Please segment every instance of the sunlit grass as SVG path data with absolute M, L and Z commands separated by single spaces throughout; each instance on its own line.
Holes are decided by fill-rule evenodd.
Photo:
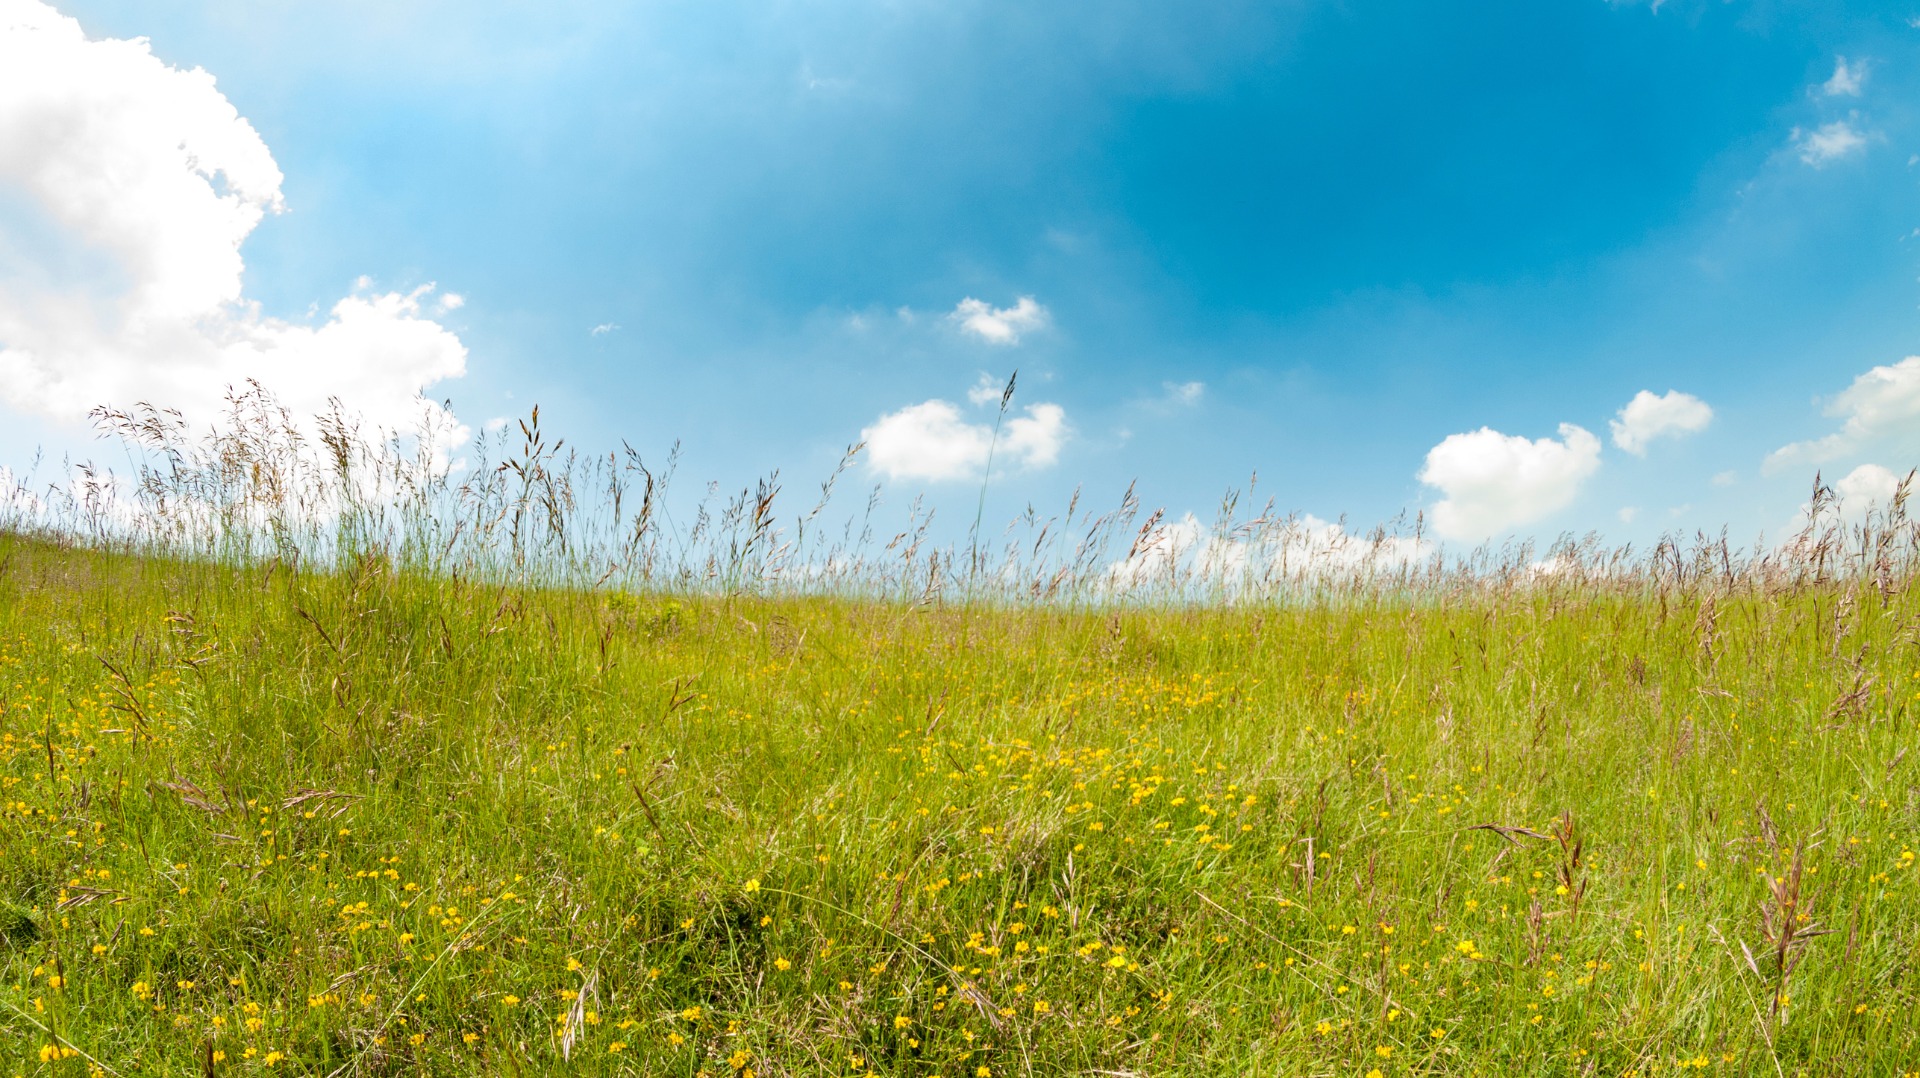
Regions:
M 1413 1074 L 1898 1073 L 1919 1057 L 1912 969 L 1920 934 L 1915 786 L 1916 602 L 1901 586 L 1627 590 L 1570 584 L 1290 603 L 1096 609 L 618 593 L 513 586 L 403 571 L 374 556 L 323 570 L 134 557 L 0 538 L 0 1073 L 609 1074 Z M 1773 942 L 1784 922 L 1798 935 L 1783 964 Z M 1780 897 L 1799 851 L 1798 896 Z

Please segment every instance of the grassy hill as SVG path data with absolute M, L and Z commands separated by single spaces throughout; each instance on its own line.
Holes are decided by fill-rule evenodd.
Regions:
M 512 586 L 401 570 L 373 555 L 320 571 L 270 561 L 165 560 L 14 537 L 0 540 L 0 1066 L 6 1074 L 1154 1074 L 1894 1074 L 1920 1060 L 1915 702 L 1920 696 L 1919 603 L 1902 584 L 1605 586 L 1573 580 L 1215 605 L 1059 606 L 676 595 Z

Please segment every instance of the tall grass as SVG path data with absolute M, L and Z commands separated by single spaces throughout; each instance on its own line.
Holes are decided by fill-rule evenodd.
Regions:
M 13 489 L 0 573 L 0 1074 L 1111 1074 L 1900 1073 L 1918 1053 L 1913 967 L 1919 935 L 1915 541 L 1902 500 L 1851 524 L 1819 493 L 1799 537 L 1742 553 L 1718 536 L 1624 552 L 1585 542 L 1447 553 L 1411 526 L 1358 539 L 1228 501 L 1209 527 L 1121 505 L 1016 522 L 983 570 L 914 513 L 905 528 L 873 530 L 884 510 L 837 511 L 826 488 L 790 515 L 778 480 L 681 504 L 670 489 L 675 463 L 578 454 L 529 420 L 509 438 L 451 451 L 432 437 L 364 437 L 338 415 L 306 425 L 247 393 L 223 430 L 197 437 L 166 413 L 101 414 L 133 465 Z
M 1314 596 L 1323 600 L 1363 594 L 1409 598 L 1545 586 L 1762 592 L 1844 581 L 1910 576 L 1920 555 L 1920 525 L 1906 514 L 1909 485 L 1859 519 L 1845 518 L 1833 493 L 1816 479 L 1800 530 L 1783 541 L 1738 547 L 1724 534 L 1669 535 L 1647 550 L 1605 546 L 1597 535 L 1563 536 L 1543 552 L 1529 542 L 1446 549 L 1426 534 L 1422 518 L 1400 519 L 1362 533 L 1282 511 L 1271 501 L 1247 511 L 1245 491 L 1228 491 L 1211 522 L 1145 510 L 1130 487 L 1106 510 L 1076 492 L 1063 511 L 1046 517 L 1030 508 L 991 540 L 981 534 L 986 492 L 963 543 L 945 543 L 921 501 L 889 512 L 876 485 L 856 511 L 832 504 L 863 447 L 850 448 L 810 503 L 787 498 L 777 471 L 727 497 L 712 483 L 697 497 L 676 496 L 679 448 L 651 466 L 631 447 L 589 455 L 542 430 L 538 409 L 510 429 L 460 445 L 444 425 L 407 432 L 364 431 L 341 409 L 309 420 L 293 416 L 257 385 L 231 395 L 225 421 L 202 431 L 154 406 L 95 412 L 96 427 L 126 461 L 119 471 L 82 463 L 47 481 L 0 470 L 0 528 L 68 543 L 204 561 L 263 560 L 330 566 L 372 551 L 414 571 L 540 586 L 658 592 L 849 595 L 930 602 L 976 597 L 989 601 L 1066 603 L 1258 602 Z

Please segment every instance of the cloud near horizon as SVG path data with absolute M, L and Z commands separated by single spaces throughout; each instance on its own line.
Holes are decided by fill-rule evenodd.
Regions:
M 1762 473 L 1772 475 L 1794 465 L 1826 463 L 1909 431 L 1920 418 L 1920 356 L 1909 356 L 1894 364 L 1876 366 L 1856 377 L 1846 390 L 1835 396 L 1822 412 L 1830 417 L 1844 417 L 1840 430 L 1821 438 L 1791 443 L 1770 453 L 1762 464 Z
M 1815 505 L 1812 501 L 1802 502 L 1793 519 L 1783 525 L 1778 533 L 1781 545 L 1791 545 L 1817 535 L 1820 529 L 1831 525 L 1856 526 L 1864 522 L 1870 512 L 1886 513 L 1908 477 L 1879 464 L 1867 463 L 1856 467 L 1830 485 L 1831 498 L 1822 502 L 1819 519 L 1813 517 Z
M 1599 469 L 1601 445 L 1597 436 L 1578 426 L 1562 422 L 1558 429 L 1559 440 L 1505 435 L 1486 426 L 1475 432 L 1453 434 L 1429 451 L 1418 479 L 1443 493 L 1431 513 L 1435 529 L 1443 537 L 1477 541 L 1544 518 L 1572 503 L 1582 483 Z
M 90 40 L 79 23 L 38 0 L 0 0 L 0 404 L 72 423 L 97 406 L 149 402 L 203 421 L 219 414 L 228 389 L 257 380 L 298 415 L 318 414 L 334 397 L 373 426 L 409 431 L 426 421 L 464 441 L 466 432 L 444 407 L 421 398 L 422 389 L 465 374 L 467 350 L 458 337 L 423 312 L 435 286 L 385 293 L 361 287 L 334 303 L 319 325 L 268 318 L 243 293 L 242 244 L 268 214 L 283 212 L 282 174 L 266 144 L 203 69 L 178 69 L 154 57 L 146 40 Z M 436 303 L 441 313 L 461 308 L 464 297 L 446 292 Z
M 1343 523 L 1327 521 L 1310 514 L 1269 522 L 1250 533 L 1234 528 L 1224 534 L 1206 525 L 1190 512 L 1143 533 L 1127 556 L 1107 565 L 1107 582 L 1121 590 L 1188 583 L 1254 587 L 1293 580 L 1350 577 L 1377 571 L 1391 571 L 1432 556 L 1437 549 L 1432 541 L 1383 531 L 1361 535 L 1347 531 Z
M 1021 415 L 1005 420 L 996 446 L 993 424 L 966 420 L 958 406 L 945 400 L 933 399 L 884 415 L 861 432 L 871 468 L 892 480 L 956 481 L 981 478 L 991 453 L 996 463 L 1023 469 L 1052 467 L 1071 432 L 1064 410 L 1058 404 L 1042 403 L 1026 406 Z
M 1837 500 L 1836 508 L 1843 517 L 1850 519 L 1861 519 L 1871 509 L 1884 507 L 1890 503 L 1902 483 L 1902 477 L 1886 467 L 1876 464 L 1864 464 L 1855 468 L 1834 484 L 1833 489 Z

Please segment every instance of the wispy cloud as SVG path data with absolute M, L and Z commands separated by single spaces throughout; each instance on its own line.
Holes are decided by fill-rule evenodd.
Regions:
M 1795 127 L 1791 136 L 1792 144 L 1802 161 L 1816 168 L 1821 168 L 1836 161 L 1864 153 L 1870 138 L 1854 125 L 1852 118 L 1846 120 L 1832 121 L 1810 131 Z
M 1846 57 L 1836 57 L 1836 66 L 1832 75 L 1820 88 L 1826 96 L 1860 96 L 1868 73 L 1868 66 L 1864 61 L 1850 65 Z
M 617 331 L 622 327 L 616 323 L 609 322 L 596 325 L 590 329 L 590 336 L 595 337 L 602 337 Z
M 1007 383 L 983 371 L 976 382 L 967 392 L 968 401 L 977 406 L 1001 401 L 1008 391 Z
M 799 83 L 804 89 L 812 93 L 841 94 L 853 89 L 855 82 L 853 78 L 821 75 L 815 72 L 811 64 L 803 64 L 798 73 Z
M 1168 403 L 1189 407 L 1197 406 L 1205 396 L 1206 384 L 1200 381 L 1176 382 L 1168 381 L 1162 383 L 1164 398 Z

